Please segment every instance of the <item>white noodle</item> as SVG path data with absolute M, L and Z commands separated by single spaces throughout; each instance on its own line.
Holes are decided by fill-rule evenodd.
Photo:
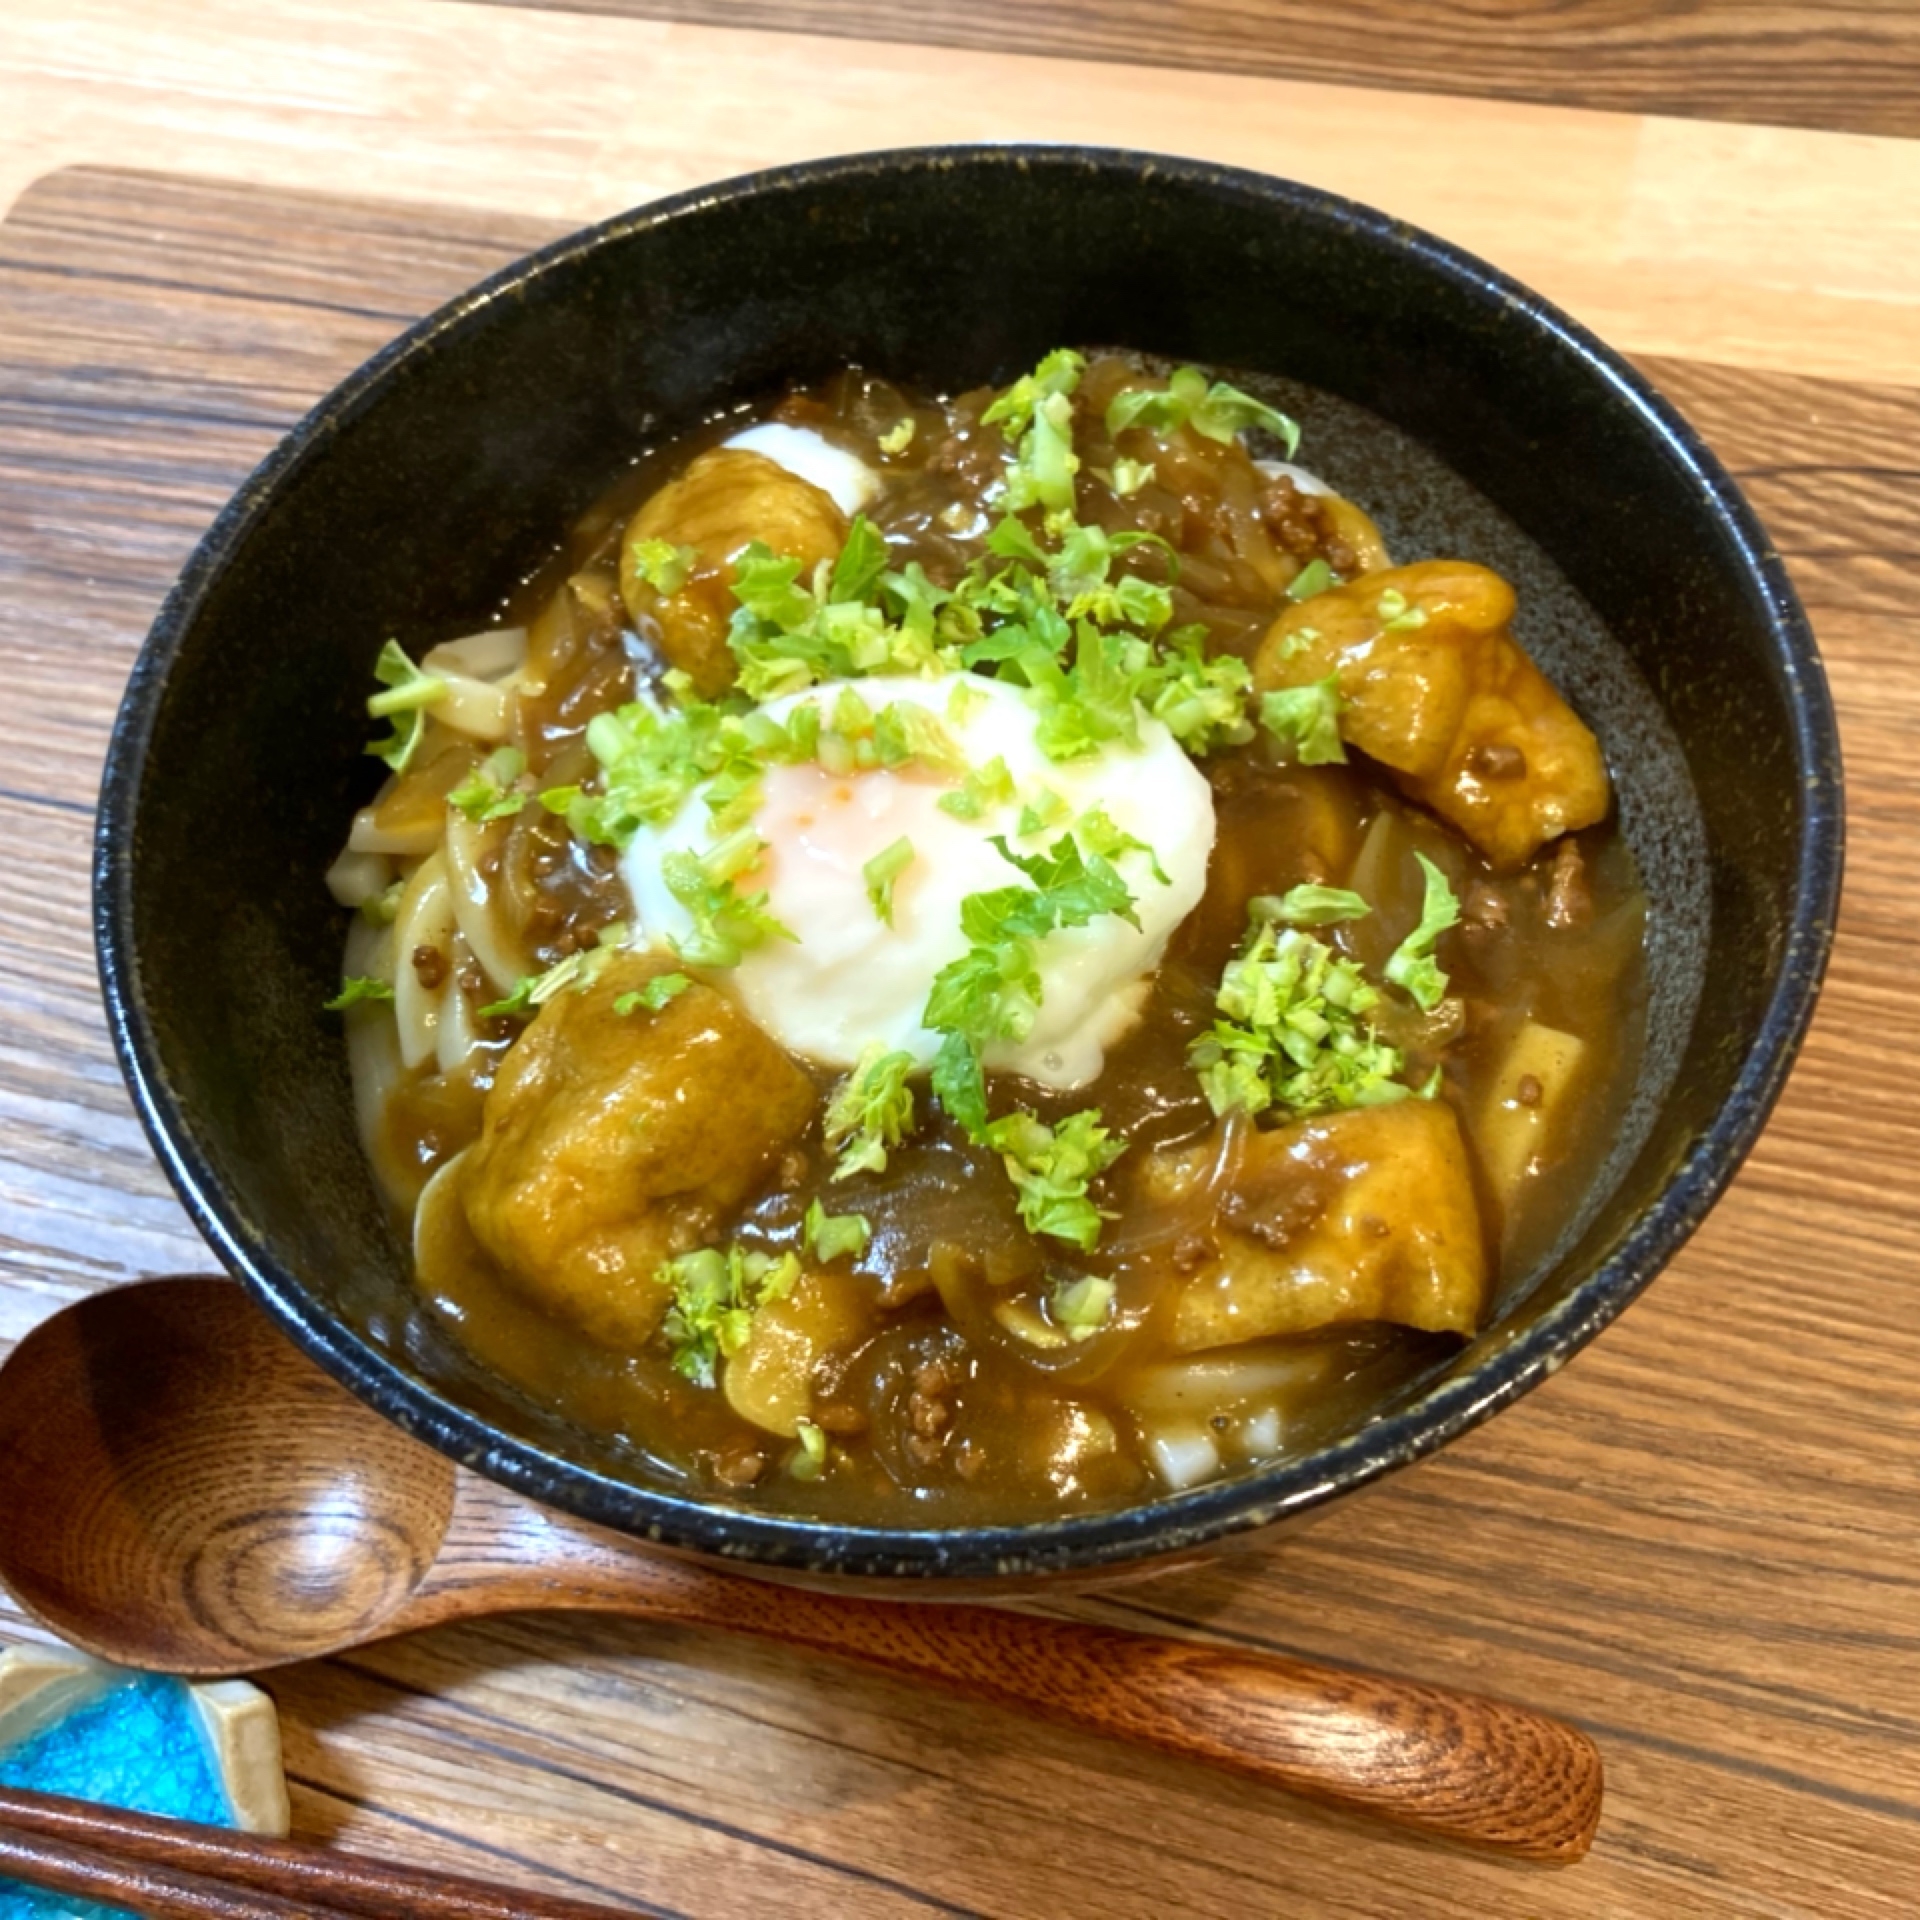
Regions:
M 441 1074 L 453 1074 L 466 1064 L 478 1037 L 468 999 L 459 984 L 459 973 L 473 961 L 471 951 L 457 932 L 452 937 L 448 959 L 448 973 L 441 992 L 440 1015 L 436 1033 L 435 1053 Z
M 387 1005 L 365 1001 L 344 1015 L 346 1049 L 353 1091 L 356 1123 L 366 1153 L 377 1168 L 382 1164 L 381 1130 L 387 1102 L 403 1074 L 394 1024 Z M 356 916 L 346 940 L 342 971 L 348 976 L 371 978 L 392 982 L 394 967 L 393 931 Z
M 423 947 L 437 950 L 443 956 L 450 956 L 456 925 L 444 860 L 437 852 L 424 860 L 404 892 L 393 928 L 395 967 L 393 1007 L 402 1060 L 409 1069 L 416 1069 L 436 1055 L 441 1003 L 451 981 L 451 964 L 437 988 L 424 987 L 411 957 Z
M 403 830 L 381 827 L 376 820 L 377 802 L 359 810 L 354 817 L 346 848 L 348 855 L 374 855 L 415 857 L 431 853 L 438 847 L 441 837 L 441 822 L 430 817 Z
M 356 909 L 377 898 L 391 883 L 394 876 L 391 861 L 385 854 L 358 850 L 348 847 L 326 872 L 326 882 L 336 902 L 344 908 Z
M 1147 1449 L 1155 1468 L 1168 1486 L 1177 1491 L 1216 1476 L 1222 1467 L 1218 1450 L 1210 1435 L 1199 1427 L 1164 1428 L 1148 1436 Z
M 501 996 L 510 992 L 522 975 L 533 970 L 506 929 L 481 866 L 490 841 L 497 845 L 507 837 L 505 822 L 476 824 L 458 809 L 449 808 L 444 848 L 454 912 L 464 941 Z

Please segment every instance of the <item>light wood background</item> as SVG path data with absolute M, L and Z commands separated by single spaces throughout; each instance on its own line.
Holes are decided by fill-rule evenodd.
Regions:
M 1920 1245 L 1915 741 L 1920 741 L 1920 246 L 1920 19 L 1899 6 L 1574 4 L 1296 6 L 808 0 L 792 9 L 596 0 L 597 12 L 409 0 L 7 0 L 0 33 L 0 595 L 0 1345 L 68 1298 L 133 1275 L 207 1264 L 128 1112 L 95 1002 L 85 893 L 92 796 L 117 691 L 161 592 L 225 494 L 296 414 L 410 318 L 533 242 L 648 195 L 767 161 L 937 137 L 1116 138 L 1293 172 L 1435 226 L 1558 296 L 1644 363 L 1742 477 L 1807 597 L 1840 701 L 1850 784 L 1849 897 L 1823 1011 L 1779 1113 L 1734 1191 L 1653 1291 L 1572 1368 L 1486 1429 L 1282 1546 L 1080 1606 L 1082 1613 L 1477 1685 L 1571 1715 L 1596 1733 L 1612 1770 L 1609 1814 L 1591 1860 L 1560 1875 L 1510 1868 L 1380 1836 L 1229 1781 L 828 1666 L 694 1636 L 550 1619 L 442 1631 L 277 1675 L 299 1832 L 674 1914 L 1549 1916 L 1906 1915 L 1920 1909 Z M 1666 120 L 1527 101 L 1666 107 Z M 0 1639 L 33 1631 L 0 1609 Z

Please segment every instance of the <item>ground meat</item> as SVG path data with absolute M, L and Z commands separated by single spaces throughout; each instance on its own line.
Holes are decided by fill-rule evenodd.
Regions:
M 1462 922 L 1469 930 L 1476 928 L 1488 931 L 1504 930 L 1510 923 L 1511 913 L 1509 901 L 1502 889 L 1483 881 L 1476 881 L 1470 887 L 1462 907 Z
M 1263 491 L 1260 504 L 1261 516 L 1277 544 L 1303 563 L 1322 554 L 1322 525 L 1309 496 L 1305 495 L 1290 476 L 1282 474 L 1271 477 Z
M 919 1366 L 914 1373 L 914 1390 L 908 1401 L 908 1416 L 912 1431 L 906 1442 L 907 1449 L 921 1465 L 930 1465 L 945 1443 L 952 1420 L 952 1408 L 948 1396 L 956 1383 L 955 1374 L 944 1360 L 936 1359 Z
M 1523 778 L 1528 770 L 1525 757 L 1519 748 L 1503 743 L 1488 743 L 1476 747 L 1466 756 L 1464 764 L 1467 771 L 1486 779 L 1511 780 Z
M 1197 1234 L 1190 1234 L 1182 1237 L 1174 1246 L 1171 1258 L 1174 1271 L 1183 1276 L 1190 1276 L 1197 1272 L 1213 1258 L 1217 1250 L 1217 1244 L 1212 1238 Z
M 766 1457 L 758 1448 L 743 1442 L 709 1456 L 709 1472 L 718 1483 L 731 1488 L 743 1488 L 758 1482 L 766 1469 Z
M 839 1436 L 855 1435 L 864 1432 L 868 1425 L 867 1416 L 858 1408 L 848 1403 L 838 1402 L 818 1407 L 813 1416 L 815 1424 L 827 1433 Z
M 1531 1108 L 1539 1105 L 1543 1096 L 1544 1089 L 1539 1079 L 1530 1073 L 1522 1076 L 1516 1088 L 1515 1097 L 1520 1106 Z
M 1311 1178 L 1290 1182 L 1276 1191 L 1254 1195 L 1238 1192 L 1229 1196 L 1219 1207 L 1218 1218 L 1235 1231 L 1271 1249 L 1280 1250 L 1322 1218 L 1332 1197 L 1323 1182 Z
M 1327 526 L 1324 515 L 1318 515 L 1323 529 L 1320 545 L 1321 554 L 1333 571 L 1343 579 L 1350 579 L 1362 570 L 1360 557 L 1339 534 Z
M 1592 915 L 1592 898 L 1582 854 L 1576 841 L 1569 836 L 1562 839 L 1556 853 L 1548 886 L 1546 922 L 1551 929 L 1562 930 L 1587 924 Z
M 411 956 L 411 964 L 422 987 L 430 992 L 438 988 L 446 978 L 449 970 L 448 958 L 438 947 L 424 944 L 415 948 Z

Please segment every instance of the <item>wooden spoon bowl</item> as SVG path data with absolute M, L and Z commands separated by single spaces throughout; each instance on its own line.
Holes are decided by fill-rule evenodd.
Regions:
M 735 1631 L 857 1661 L 1246 1774 L 1324 1802 L 1467 1843 L 1535 1859 L 1575 1860 L 1589 1847 L 1601 1810 L 1601 1760 L 1584 1734 L 1529 1709 L 1411 1682 L 989 1608 L 845 1599 L 744 1579 L 638 1549 L 630 1540 L 540 1508 L 449 1464 L 355 1400 L 286 1343 L 231 1282 L 170 1278 L 96 1295 L 44 1322 L 0 1366 L 0 1576 L 31 1612 L 80 1647 L 123 1664 L 201 1675 L 251 1671 L 453 1619 L 524 1608 L 588 1608 Z
M 240 1671 L 325 1653 L 377 1637 L 433 1567 L 454 1509 L 456 1469 L 363 1405 L 294 1351 L 231 1283 L 188 1279 L 157 1282 L 94 1296 L 36 1328 L 6 1363 L 0 1407 L 0 1571 L 23 1604 L 74 1643 L 125 1663 L 196 1673 Z

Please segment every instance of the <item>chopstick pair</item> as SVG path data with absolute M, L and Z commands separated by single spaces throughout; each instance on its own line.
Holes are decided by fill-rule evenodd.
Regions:
M 148 1920 L 632 1920 L 632 1912 L 378 1861 L 359 1855 L 123 1811 L 63 1797 L 0 1787 L 0 1875 L 55 1892 L 132 1910 Z

